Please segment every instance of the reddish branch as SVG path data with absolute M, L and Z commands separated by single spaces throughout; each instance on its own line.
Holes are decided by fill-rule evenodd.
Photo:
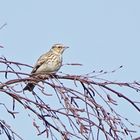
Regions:
M 11 114 L 15 118 L 17 113 L 15 110 L 15 106 L 20 105 L 24 107 L 23 109 L 29 110 L 32 116 L 36 115 L 39 119 L 38 122 L 33 121 L 33 125 L 37 130 L 39 135 L 46 134 L 47 137 L 59 139 L 55 137 L 55 133 L 58 133 L 65 140 L 76 138 L 82 140 L 95 139 L 100 140 L 102 135 L 106 140 L 119 140 L 127 137 L 132 139 L 134 133 L 138 133 L 133 130 L 133 126 L 136 127 L 140 127 L 130 121 L 125 117 L 118 113 L 114 108 L 119 104 L 119 100 L 123 99 L 128 102 L 129 106 L 133 106 L 139 114 L 140 110 L 139 101 L 135 101 L 128 96 L 123 92 L 117 91 L 113 86 L 120 87 L 123 89 L 128 88 L 134 91 L 134 94 L 139 98 L 140 84 L 139 82 L 128 83 L 126 82 L 114 82 L 106 80 L 99 78 L 100 75 L 107 74 L 107 72 L 100 71 L 99 74 L 91 73 L 83 75 L 72 75 L 66 74 L 50 75 L 50 77 L 47 76 L 42 79 L 40 75 L 33 77 L 29 77 L 30 75 L 22 71 L 23 67 L 33 68 L 26 64 L 10 61 L 3 57 L 0 57 L 0 64 L 1 65 L 0 75 L 6 76 L 3 82 L 1 79 L 0 90 L 0 94 L 4 95 L 8 95 L 13 101 L 13 110 L 11 111 L 7 108 L 6 103 L 2 104 L 5 106 L 7 112 Z M 38 83 L 37 82 L 35 90 L 31 93 L 32 97 L 27 94 L 23 90 L 23 88 L 28 81 L 33 82 L 42 81 Z M 55 101 L 53 105 L 44 99 L 51 97 L 49 96 L 53 96 L 56 102 L 60 102 L 58 106 L 55 106 Z M 52 94 L 48 93 L 48 89 L 53 89 Z M 6 130 L 1 124 L 0 127 L 1 129 Z M 63 120 L 68 120 L 66 125 Z M 6 135 L 12 140 L 12 136 Z M 41 120 L 42 126 L 38 125 Z M 8 132 L 13 131 L 7 130 Z M 16 136 L 15 133 L 12 135 Z

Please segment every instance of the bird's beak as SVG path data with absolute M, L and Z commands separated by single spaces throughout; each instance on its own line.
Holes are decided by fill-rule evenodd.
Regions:
M 65 50 L 66 49 L 70 48 L 68 46 L 64 46 Z

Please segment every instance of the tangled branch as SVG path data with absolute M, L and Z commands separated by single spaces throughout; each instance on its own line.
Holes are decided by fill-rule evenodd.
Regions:
M 139 99 L 140 83 L 135 81 L 131 83 L 125 82 L 115 82 L 100 78 L 103 74 L 108 74 L 108 72 L 101 71 L 97 73 L 93 72 L 83 75 L 74 75 L 59 73 L 56 75 L 52 75 L 48 76 L 44 75 L 43 78 L 39 75 L 35 77 L 30 77 L 30 74 L 23 72 L 23 69 L 32 68 L 31 66 L 22 63 L 10 61 L 4 57 L 0 57 L 0 64 L 1 66 L 0 75 L 4 77 L 0 82 L 0 92 L 2 96 L 8 95 L 13 101 L 13 109 L 11 110 L 8 109 L 6 103 L 0 103 L 5 106 L 7 112 L 15 118 L 17 113 L 15 107 L 15 106 L 20 105 L 30 112 L 31 115 L 38 118 L 38 121 L 33 120 L 33 126 L 38 130 L 38 135 L 42 135 L 44 134 L 52 139 L 58 139 L 69 140 L 75 138 L 81 140 L 97 139 L 116 140 L 126 139 L 128 138 L 133 139 L 133 134 L 137 133 L 133 127 L 140 127 L 139 125 L 132 122 L 127 118 L 122 115 L 116 109 L 122 99 L 137 112 L 140 113 L 140 104 L 139 100 L 135 100 L 127 94 L 128 91 L 123 89 L 128 89 L 132 90 L 135 95 L 136 99 Z M 36 86 L 34 91 L 29 95 L 27 91 L 23 91 L 24 86 L 28 81 L 35 83 L 37 81 L 41 81 Z M 18 136 L 1 121 L 0 122 L 0 127 L 5 133 L 10 140 L 12 140 L 13 136 Z M 57 133 L 59 137 L 55 135 Z M 11 135 L 9 135 L 11 131 Z

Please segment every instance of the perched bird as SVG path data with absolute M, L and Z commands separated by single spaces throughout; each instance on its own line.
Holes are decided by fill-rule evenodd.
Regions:
M 40 74 L 54 74 L 59 70 L 62 65 L 62 55 L 65 49 L 67 48 L 69 47 L 67 47 L 62 44 L 54 44 L 50 50 L 50 51 L 40 56 L 32 70 L 31 75 L 32 76 Z M 34 88 L 35 86 L 36 85 L 30 82 L 25 86 L 24 90 L 27 90 L 32 91 Z

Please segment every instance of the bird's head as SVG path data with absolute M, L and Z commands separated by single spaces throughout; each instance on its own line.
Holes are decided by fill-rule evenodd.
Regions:
M 54 53 L 61 54 L 63 53 L 65 49 L 70 48 L 67 46 L 62 45 L 64 44 L 54 44 L 51 49 Z

